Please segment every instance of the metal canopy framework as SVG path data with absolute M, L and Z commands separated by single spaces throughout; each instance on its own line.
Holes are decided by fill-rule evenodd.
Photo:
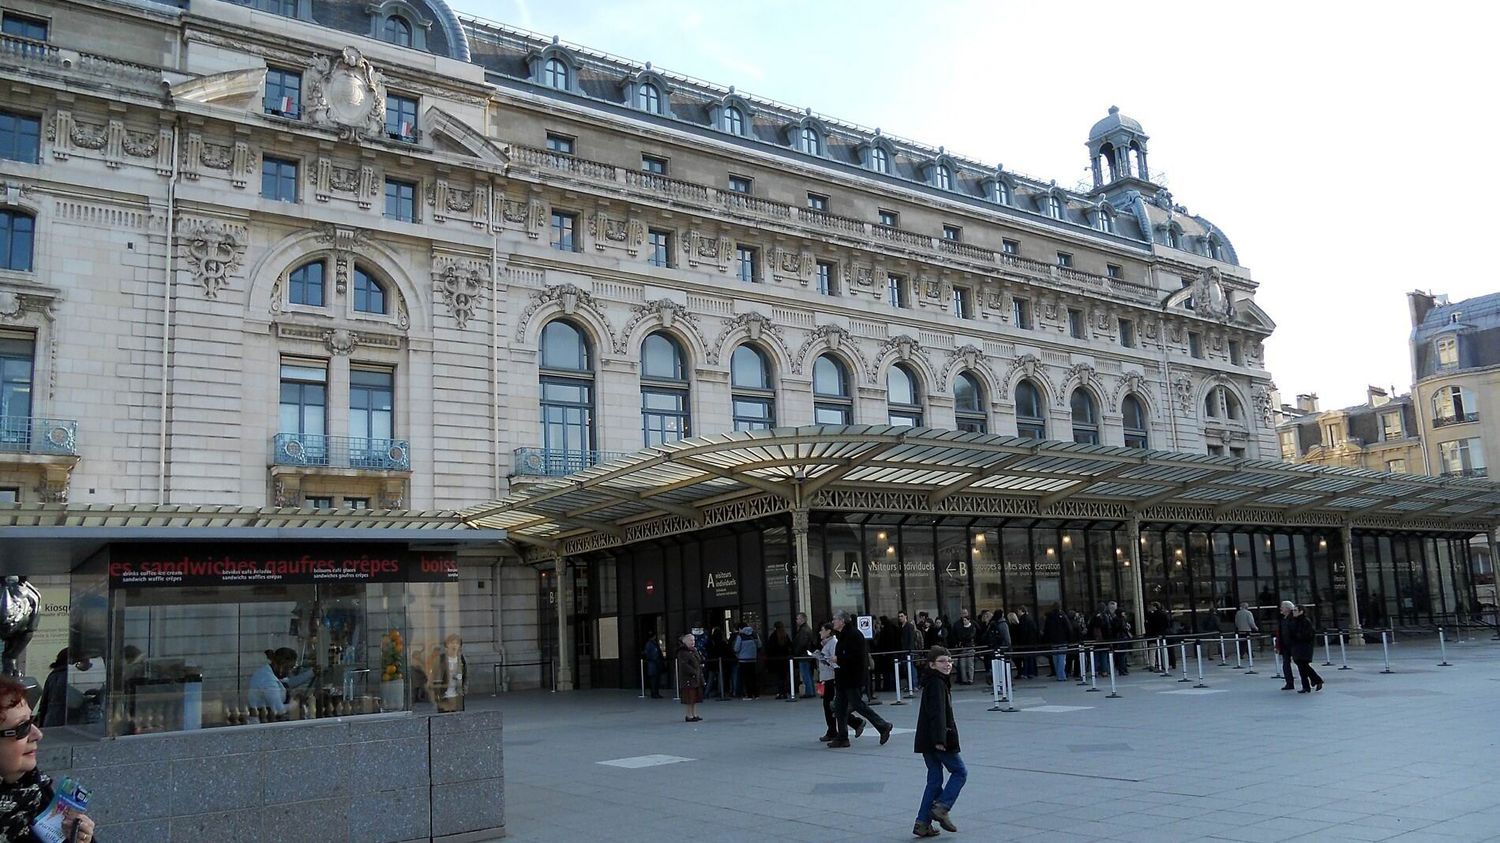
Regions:
M 827 509 L 951 513 L 1012 517 L 1224 523 L 1484 532 L 1500 519 L 1500 485 L 1474 479 L 1450 479 L 1020 438 L 935 429 L 880 426 L 810 426 L 699 437 L 661 445 L 459 513 L 470 525 L 507 530 L 510 538 L 558 554 L 574 553 L 782 512 Z

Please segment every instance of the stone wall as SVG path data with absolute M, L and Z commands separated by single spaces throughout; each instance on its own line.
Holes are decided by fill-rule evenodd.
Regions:
M 101 838 L 117 843 L 189 840 L 291 842 L 354 841 L 372 843 L 425 840 L 474 841 L 494 839 L 504 835 L 504 787 L 501 712 L 491 710 L 435 715 L 391 715 L 225 728 L 43 747 L 41 768 L 57 778 L 71 774 L 92 791 L 91 810 Z

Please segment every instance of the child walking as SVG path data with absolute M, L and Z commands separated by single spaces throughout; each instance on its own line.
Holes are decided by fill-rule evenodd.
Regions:
M 949 813 L 967 779 L 967 770 L 960 756 L 959 736 L 954 718 L 951 700 L 951 673 L 955 662 L 945 647 L 931 647 L 926 654 L 927 669 L 924 675 L 921 700 L 914 741 L 914 751 L 923 755 L 927 768 L 927 780 L 913 829 L 915 837 L 934 837 L 940 833 L 931 825 L 934 819 L 946 831 L 957 832 Z M 944 769 L 948 774 L 946 785 L 943 779 Z

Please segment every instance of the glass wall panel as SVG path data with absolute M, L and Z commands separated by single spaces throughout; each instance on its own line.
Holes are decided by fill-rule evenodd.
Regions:
M 1086 617 L 1090 617 L 1096 602 L 1114 600 L 1122 606 L 1128 606 L 1130 612 L 1135 611 L 1131 601 L 1124 599 L 1125 589 L 1120 588 L 1122 575 L 1130 572 L 1125 566 L 1128 561 L 1128 549 L 1121 545 L 1117 546 L 1114 540 L 1115 534 L 1108 530 L 1094 528 L 1087 531 L 1088 554 L 1093 576 L 1093 591 L 1081 602 L 1069 604 L 1069 609 L 1083 612 Z
M 858 615 L 866 613 L 864 578 L 866 566 L 862 544 L 862 527 L 834 521 L 825 525 L 823 531 L 830 574 L 829 581 L 830 608 L 832 612 L 845 611 Z
M 1062 600 L 1062 565 L 1060 553 L 1060 532 L 1050 527 L 1034 530 L 1032 551 L 1035 576 L 1035 591 L 1030 607 L 1034 619 L 1040 624 L 1051 604 Z
M 1175 620 L 1190 630 L 1194 620 L 1193 613 L 1192 596 L 1189 589 L 1186 537 L 1182 532 L 1173 530 L 1163 532 L 1163 544 L 1165 579 L 1165 597 L 1163 604 Z
M 1143 584 L 1145 591 L 1144 601 L 1148 609 L 1152 603 L 1159 603 L 1165 608 L 1169 608 L 1166 573 L 1164 535 L 1163 531 L 1144 531 L 1139 540 L 1141 547 L 1140 553 L 1143 566 Z
M 1036 604 L 1031 555 L 1030 531 L 1024 528 L 1006 527 L 1002 529 L 1003 537 L 1002 558 L 1005 594 L 1004 607 L 1007 612 L 1014 612 L 1021 606 L 1032 606 Z
M 933 543 L 933 527 L 923 524 L 907 524 L 900 529 L 901 542 L 900 555 L 906 592 L 904 605 L 912 616 L 924 611 L 934 617 L 940 614 L 935 571 L 935 561 Z
M 1466 605 L 1461 599 L 1461 586 L 1455 577 L 1455 572 L 1452 562 L 1451 543 L 1446 537 L 1433 540 L 1432 551 L 1432 561 L 1441 582 L 1441 599 L 1444 613 L 1451 618 L 1462 618 L 1467 620 Z
M 1344 573 L 1344 561 L 1341 535 L 1336 532 L 1314 538 L 1311 565 L 1315 590 L 1318 595 L 1320 621 L 1325 625 L 1334 628 L 1342 627 L 1346 621 L 1347 609 L 1346 603 L 1347 579 Z
M 1192 629 L 1197 632 L 1218 632 L 1217 617 L 1214 610 L 1216 603 L 1216 589 L 1209 535 L 1203 532 L 1195 531 L 1188 534 L 1187 552 L 1193 610 Z
M 976 616 L 969 591 L 970 564 L 972 556 L 968 529 L 962 527 L 940 526 L 936 528 L 938 576 L 941 596 L 941 612 L 950 628 L 958 621 L 960 608 L 970 608 L 972 616 Z
M 1231 538 L 1231 559 L 1234 582 L 1233 602 L 1237 607 L 1239 603 L 1247 603 L 1258 619 L 1260 615 L 1258 588 L 1255 577 L 1251 535 L 1241 532 L 1235 532 Z
M 824 550 L 824 526 L 815 524 L 809 526 L 808 537 L 808 571 L 810 579 L 811 599 L 811 616 L 808 623 L 815 629 L 825 620 L 832 618 L 828 603 L 830 598 L 828 568 Z
M 1212 595 L 1213 621 L 1217 630 L 1232 630 L 1234 614 L 1237 605 L 1234 599 L 1236 589 L 1233 574 L 1232 545 L 1232 534 L 1217 531 L 1209 536 L 1209 551 L 1211 555 Z
M 1091 573 L 1089 568 L 1087 534 L 1084 529 L 1065 529 L 1060 532 L 1059 551 L 1063 590 L 1062 605 L 1069 610 L 1091 606 Z M 1043 602 L 1040 608 L 1043 619 L 1050 608 L 1050 602 Z
M 740 581 L 741 597 L 741 620 L 754 628 L 755 632 L 764 640 L 770 629 L 764 606 L 765 580 L 763 574 L 762 536 L 759 530 L 739 534 L 737 538 L 739 550 L 740 569 L 743 574 Z
M 866 558 L 869 613 L 876 616 L 894 616 L 903 609 L 901 590 L 901 577 L 897 543 L 898 537 L 895 525 L 867 524 L 865 529 L 869 544 Z
M 788 630 L 794 628 L 793 620 L 795 611 L 793 603 L 793 573 L 787 527 L 776 526 L 765 529 L 762 534 L 762 547 L 766 587 L 767 617 L 769 624 L 779 620 L 786 622 Z
M 1396 565 L 1391 538 L 1387 536 L 1379 536 L 1376 540 L 1379 555 L 1376 573 L 1373 585 L 1372 600 L 1380 605 L 1381 626 L 1386 626 L 1394 622 L 1399 622 L 1400 610 L 1400 588 L 1397 581 Z
M 987 530 L 975 529 L 972 539 L 971 556 L 975 560 L 974 567 L 975 600 L 979 609 L 995 611 L 1005 605 L 1005 595 L 1003 589 L 1002 567 L 1000 561 L 1000 532 L 994 529 Z

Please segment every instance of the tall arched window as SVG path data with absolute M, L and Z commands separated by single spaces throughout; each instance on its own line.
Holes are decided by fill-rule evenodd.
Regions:
M 386 289 L 364 267 L 356 266 L 354 284 L 354 309 L 358 312 L 381 314 L 388 314 Z
M 1097 405 L 1090 393 L 1082 387 L 1074 390 L 1070 400 L 1074 443 L 1083 444 L 1099 444 L 1099 430 Z
M 889 423 L 894 426 L 905 426 L 918 427 L 924 424 L 918 380 L 914 373 L 904 364 L 895 364 L 889 368 L 887 378 L 887 398 L 889 410 Z
M 291 272 L 288 277 L 288 303 L 316 307 L 323 307 L 325 303 L 325 266 L 323 260 L 317 260 L 302 265 Z
M 1101 210 L 1098 215 L 1097 227 L 1101 232 L 1115 234 L 1115 227 L 1113 215 L 1109 211 Z
M 935 173 L 935 183 L 938 188 L 942 190 L 953 190 L 953 172 L 947 165 L 937 165 Z
M 557 320 L 547 324 L 541 333 L 539 374 L 542 439 L 547 474 L 566 474 L 593 464 L 595 438 L 593 413 L 594 379 L 592 349 L 583 331 L 568 321 Z
M 731 379 L 733 426 L 736 431 L 770 429 L 776 426 L 774 382 L 769 358 L 762 350 L 750 345 L 741 345 L 735 349 L 731 359 Z
M 382 30 L 382 40 L 396 45 L 408 47 L 412 46 L 412 28 L 410 23 L 404 18 L 398 15 L 392 15 L 386 18 Z
M 992 184 L 992 200 L 1000 204 L 1010 205 L 1012 201 L 1012 195 L 1010 187 L 1007 183 L 997 178 Z
M 1434 426 L 1444 426 L 1457 423 L 1470 422 L 1478 420 L 1477 405 L 1473 398 L 1473 394 L 1459 385 L 1440 387 L 1432 396 L 1433 416 Z
M 1048 215 L 1055 219 L 1061 220 L 1064 219 L 1064 206 L 1062 200 L 1058 197 L 1054 195 L 1048 197 L 1047 201 Z
M 1171 248 L 1177 249 L 1181 249 L 1181 235 L 1179 230 L 1173 225 L 1166 228 L 1166 245 Z
M 723 130 L 735 135 L 743 135 L 745 130 L 745 120 L 743 111 L 738 106 L 727 106 L 723 112 Z
M 1149 441 L 1147 427 L 1147 418 L 1143 403 L 1133 395 L 1127 395 L 1122 402 L 1122 409 L 1124 433 L 1124 443 L 1126 447 L 1141 448 L 1149 448 Z
M 547 59 L 544 64 L 542 82 L 549 87 L 560 90 L 570 90 L 570 68 L 562 59 L 555 57 Z
M 648 447 L 678 440 L 690 435 L 690 388 L 684 355 L 678 342 L 666 334 L 654 332 L 643 341 L 641 356 L 641 390 L 644 445 Z
M 816 129 L 809 125 L 800 129 L 798 136 L 798 150 L 809 155 L 821 155 L 821 139 Z
M 987 414 L 985 410 L 984 392 L 977 378 L 968 372 L 959 374 L 954 383 L 954 391 L 956 426 L 958 430 L 979 433 L 987 433 Z
M 1046 422 L 1044 412 L 1044 404 L 1039 390 L 1029 379 L 1022 379 L 1015 388 L 1018 437 L 1038 440 L 1046 438 Z
M 844 425 L 853 423 L 853 403 L 849 376 L 846 367 L 836 359 L 826 354 L 815 360 L 813 375 L 814 419 L 817 424 Z
M 886 150 L 880 146 L 873 146 L 870 151 L 871 168 L 876 172 L 885 173 L 889 173 L 889 156 Z
M 662 101 L 660 89 L 654 84 L 649 82 L 639 85 L 637 92 L 637 104 L 640 109 L 649 113 L 656 114 L 662 113 Z
M 1243 421 L 1243 410 L 1237 397 L 1227 388 L 1223 386 L 1216 386 L 1211 389 L 1205 397 L 1204 406 L 1205 415 L 1210 418 L 1217 419 L 1225 419 L 1233 421 Z
M 0 268 L 16 271 L 32 272 L 33 264 L 34 236 L 34 217 L 18 211 L 5 210 L 0 212 Z
M 1216 235 L 1211 235 L 1207 240 L 1208 254 L 1213 260 L 1225 261 L 1225 253 L 1222 242 Z

